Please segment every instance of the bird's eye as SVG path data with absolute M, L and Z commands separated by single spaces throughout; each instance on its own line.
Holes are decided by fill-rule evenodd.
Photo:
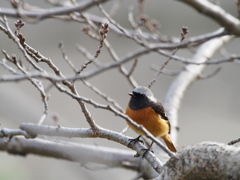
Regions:
M 134 97 L 140 98 L 144 98 L 145 97 L 144 94 L 134 92 L 134 94 L 133 92 Z

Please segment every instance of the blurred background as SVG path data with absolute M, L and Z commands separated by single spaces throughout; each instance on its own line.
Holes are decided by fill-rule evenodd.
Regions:
M 233 63 L 225 63 L 216 65 L 210 65 L 205 69 L 204 74 L 210 74 L 221 66 L 221 71 L 212 78 L 196 81 L 188 90 L 183 99 L 179 113 L 179 133 L 177 145 L 178 149 L 205 141 L 213 141 L 225 143 L 240 137 L 240 122 L 239 115 L 240 99 L 239 64 Z M 26 42 L 45 56 L 50 58 L 61 70 L 64 75 L 71 75 L 73 72 L 63 59 L 58 47 L 59 43 L 63 42 L 68 56 L 78 68 L 87 60 L 76 48 L 77 44 L 83 46 L 94 55 L 100 43 L 93 40 L 82 32 L 83 24 L 53 19 L 48 19 L 35 23 L 26 23 L 21 31 L 26 38 Z M 84 169 L 80 164 L 61 160 L 30 155 L 23 157 L 10 155 L 5 152 L 0 152 L 0 180 L 16 179 L 21 180 L 33 179 L 37 180 L 48 179 L 117 179 L 130 179 L 134 177 L 135 172 L 119 169 L 108 169 L 102 168 Z M 149 18 L 158 20 L 160 24 L 159 30 L 162 35 L 180 37 L 182 26 L 187 26 L 189 30 L 187 37 L 197 36 L 217 30 L 219 26 L 215 22 L 178 1 L 161 0 L 157 1 L 149 0 L 146 3 L 146 13 Z M 18 128 L 20 124 L 28 122 L 37 123 L 42 113 L 42 104 L 39 92 L 27 81 L 7 83 L 0 83 L 0 128 Z M 77 103 L 67 96 L 52 88 L 48 93 L 50 97 L 49 102 L 49 114 L 44 124 L 55 125 L 54 117 L 58 119 L 57 124 L 62 126 L 78 128 L 88 127 Z M 133 89 L 122 74 L 116 69 L 112 69 L 87 80 L 114 99 L 125 109 L 129 98 L 127 94 Z M 154 53 L 150 53 L 139 58 L 138 65 L 133 75 L 139 85 L 147 86 L 153 77 L 155 73 L 150 67 L 154 65 L 161 66 L 166 58 Z M 119 117 L 115 117 L 113 113 L 94 108 L 88 104 L 89 109 L 96 122 L 103 127 L 119 132 L 126 127 L 125 121 Z M 120 57 L 140 47 L 133 41 L 109 31 L 107 38 L 118 55 Z M 133 8 L 134 16 L 137 20 L 139 14 L 138 1 L 122 1 L 121 6 L 114 19 L 125 28 L 131 28 L 127 18 L 129 6 Z M 161 74 L 151 89 L 159 100 L 163 101 L 167 91 L 175 77 Z M 19 57 L 24 58 L 17 47 L 4 33 L 0 31 L 0 49 L 6 50 L 8 54 L 15 54 Z M 102 139 L 69 139 L 69 141 L 126 149 L 122 145 Z M 81 83 L 77 83 L 79 94 L 100 103 L 106 102 Z M 214 58 L 221 57 L 220 53 L 239 54 L 239 39 L 235 39 L 221 50 Z M 214 2 L 219 4 L 227 12 L 237 17 L 237 8 L 234 0 L 228 1 L 220 0 Z M 103 63 L 113 61 L 104 47 L 98 59 Z M 180 71 L 184 65 L 172 60 L 166 69 Z M 44 1 L 24 1 L 42 8 L 51 8 L 49 4 Z M 193 54 L 185 50 L 178 50 L 177 55 L 187 58 L 191 58 Z M 103 17 L 102 13 L 96 8 L 91 8 L 88 12 Z M 113 1 L 102 4 L 107 12 L 112 8 Z M 15 30 L 14 23 L 17 19 L 7 18 L 13 31 Z M 9 2 L 5 0 L 0 2 L 0 7 L 11 7 Z M 0 76 L 10 73 L 0 66 Z M 137 135 L 129 129 L 125 134 L 134 137 Z M 127 69 L 131 69 L 132 61 L 125 64 Z M 41 137 L 50 140 L 57 140 L 53 137 Z M 85 72 L 95 67 L 91 64 Z M 48 81 L 44 81 L 45 87 L 49 85 Z M 0 54 L 0 59 L 4 58 L 3 54 Z M 48 68 L 43 63 L 41 67 Z

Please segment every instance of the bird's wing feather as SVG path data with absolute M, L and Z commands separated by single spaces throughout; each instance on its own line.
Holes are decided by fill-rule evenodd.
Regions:
M 167 121 L 169 125 L 169 134 L 171 130 L 171 127 L 168 117 L 167 118 L 163 105 L 159 102 L 161 101 L 156 101 L 158 102 L 153 102 L 152 101 L 151 106 L 155 112 L 161 116 L 161 118 Z

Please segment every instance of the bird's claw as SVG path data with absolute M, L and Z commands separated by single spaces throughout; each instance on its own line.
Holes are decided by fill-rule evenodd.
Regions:
M 155 153 L 151 150 L 149 149 L 151 148 L 144 148 L 140 150 L 143 151 L 144 151 L 142 156 L 142 160 L 144 158 L 146 154 L 150 151 L 153 153 Z
M 143 144 L 145 143 L 139 138 L 142 136 L 138 136 L 138 137 L 133 139 L 129 139 L 128 148 L 132 143 L 135 144 L 137 142 L 139 142 Z

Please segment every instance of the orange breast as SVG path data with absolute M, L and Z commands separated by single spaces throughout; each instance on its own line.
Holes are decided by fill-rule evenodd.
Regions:
M 161 137 L 167 134 L 169 130 L 169 126 L 166 120 L 162 119 L 161 118 L 151 107 L 144 108 L 139 110 L 133 110 L 129 108 L 129 105 L 126 110 L 126 115 L 127 115 L 133 120 L 137 123 L 145 127 L 153 136 L 157 137 Z M 138 130 L 131 125 L 131 124 L 127 122 L 127 123 L 129 126 L 131 128 L 137 133 L 141 135 L 143 135 L 142 131 Z

